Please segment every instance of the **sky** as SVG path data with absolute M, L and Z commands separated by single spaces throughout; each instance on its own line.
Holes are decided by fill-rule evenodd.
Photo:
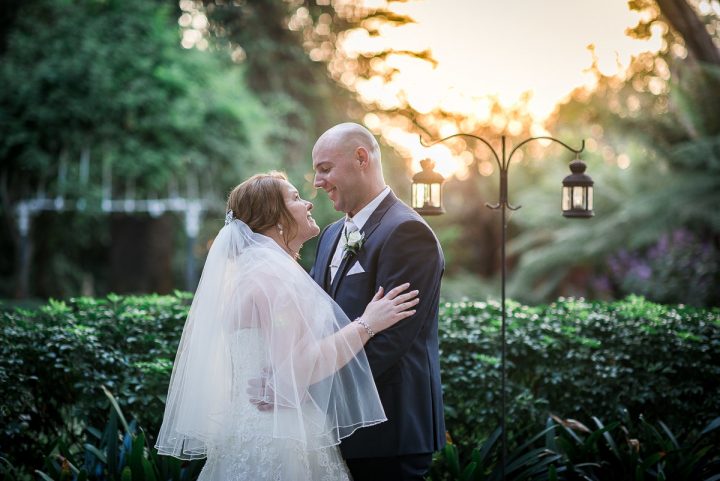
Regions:
M 466 96 L 497 95 L 503 104 L 508 105 L 518 101 L 523 92 L 531 91 L 530 110 L 538 119 L 545 119 L 556 105 L 576 87 L 593 84 L 593 76 L 586 71 L 592 65 L 593 55 L 588 46 L 593 44 L 600 70 L 607 75 L 618 74 L 627 67 L 632 56 L 644 51 L 657 51 L 661 45 L 661 32 L 657 30 L 649 41 L 630 39 L 624 31 L 636 25 L 640 17 L 639 13 L 630 11 L 625 0 L 411 0 L 406 3 L 391 3 L 392 10 L 407 14 L 416 20 L 416 24 L 383 31 L 383 37 L 396 47 L 409 46 L 428 47 L 438 62 L 437 69 L 427 67 L 422 77 L 415 71 L 407 83 L 416 85 L 412 98 L 420 108 L 454 90 Z M 383 0 L 365 0 L 368 5 L 384 5 Z
M 593 87 L 596 77 L 588 71 L 595 56 L 599 70 L 606 75 L 622 75 L 633 57 L 642 52 L 657 52 L 662 46 L 662 27 L 658 24 L 649 40 L 632 39 L 626 35 L 626 30 L 635 26 L 640 19 L 640 13 L 630 11 L 625 0 L 409 0 L 404 3 L 387 3 L 383 0 L 364 0 L 368 7 L 386 7 L 414 18 L 416 23 L 400 27 L 388 27 L 382 30 L 380 39 L 369 38 L 360 28 L 345 39 L 344 49 L 360 53 L 372 49 L 374 43 L 386 43 L 397 49 L 429 49 L 438 66 L 403 58 L 389 59 L 389 63 L 400 70 L 392 86 L 382 85 L 379 79 L 355 82 L 354 87 L 364 99 L 377 101 L 386 108 L 392 108 L 400 91 L 406 95 L 409 103 L 420 112 L 430 111 L 436 105 L 490 122 L 490 97 L 496 97 L 505 108 L 520 103 L 523 96 L 530 95 L 527 108 L 534 118 L 533 135 L 547 135 L 542 125 L 560 101 L 564 101 L 576 87 Z M 382 125 L 373 113 L 365 117 L 365 124 L 403 154 L 411 158 L 414 170 L 419 170 L 419 160 L 429 156 L 437 160 L 438 170 L 445 175 L 464 171 L 473 158 L 454 156 L 446 146 L 438 145 L 429 149 L 420 145 L 417 135 Z M 513 126 L 509 124 L 508 133 L 513 136 Z

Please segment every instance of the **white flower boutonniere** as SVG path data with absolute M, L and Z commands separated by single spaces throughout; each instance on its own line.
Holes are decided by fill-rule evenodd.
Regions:
M 344 238 L 345 242 L 344 248 L 343 257 L 347 256 L 348 254 L 352 254 L 357 255 L 363 244 L 364 244 L 365 238 L 364 234 L 358 230 L 348 233 L 346 233 Z

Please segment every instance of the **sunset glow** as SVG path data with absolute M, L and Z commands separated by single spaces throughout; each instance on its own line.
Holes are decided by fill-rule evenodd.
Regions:
M 594 88 L 595 76 L 589 70 L 594 61 L 601 74 L 623 76 L 633 57 L 643 52 L 655 52 L 662 48 L 662 26 L 655 26 L 651 39 L 642 41 L 627 37 L 626 30 L 638 24 L 639 13 L 630 11 L 625 0 L 572 0 L 496 2 L 488 0 L 420 0 L 387 4 L 380 0 L 372 0 L 372 7 L 385 7 L 415 19 L 416 23 L 399 27 L 382 27 L 380 37 L 371 37 L 362 29 L 349 32 L 340 45 L 350 59 L 391 46 L 395 50 L 430 50 L 437 64 L 397 55 L 388 57 L 386 65 L 398 71 L 387 84 L 381 78 L 357 79 L 352 74 L 344 75 L 341 81 L 358 92 L 363 101 L 377 103 L 383 109 L 394 109 L 402 98 L 419 113 L 427 113 L 440 106 L 446 111 L 457 113 L 477 124 L 490 124 L 512 136 L 522 132 L 522 123 L 491 115 L 490 106 L 497 101 L 504 109 L 521 108 L 532 117 L 532 135 L 545 135 L 544 122 L 562 100 L 578 87 Z M 438 170 L 445 175 L 465 176 L 473 155 L 455 156 L 447 146 L 422 147 L 416 134 L 410 134 L 398 128 L 385 126 L 375 114 L 369 114 L 364 119 L 367 126 L 411 161 L 413 169 L 419 170 L 419 160 L 428 156 L 436 160 Z M 483 175 L 492 175 L 493 165 L 481 166 Z M 444 135 L 452 134 L 457 127 L 453 125 L 442 131 Z
M 396 49 L 429 49 L 438 63 L 437 69 L 426 62 L 397 56 L 388 58 L 388 65 L 399 70 L 392 84 L 384 91 L 378 83 L 358 84 L 356 89 L 368 100 L 383 99 L 389 106 L 400 90 L 406 94 L 411 105 L 421 112 L 440 104 L 463 109 L 467 99 L 496 96 L 503 105 L 510 106 L 520 101 L 524 93 L 530 95 L 529 110 L 539 120 L 543 120 L 572 89 L 582 86 L 592 87 L 595 78 L 587 71 L 595 58 L 599 69 L 605 75 L 622 75 L 633 56 L 646 51 L 655 52 L 661 48 L 662 27 L 655 24 L 651 40 L 643 41 L 630 38 L 624 32 L 640 20 L 640 13 L 629 11 L 626 0 L 556 0 L 549 2 L 521 0 L 501 4 L 487 0 L 417 0 L 404 3 L 392 3 L 388 6 L 396 12 L 411 16 L 417 23 L 395 28 L 383 27 L 381 37 L 370 37 L 365 30 L 350 31 L 342 46 L 350 55 L 381 50 L 382 45 L 390 45 Z M 373 6 L 383 2 L 373 0 Z

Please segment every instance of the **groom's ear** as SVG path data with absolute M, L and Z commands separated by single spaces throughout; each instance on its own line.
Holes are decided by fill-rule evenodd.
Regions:
M 359 166 L 363 169 L 368 167 L 370 160 L 368 151 L 363 147 L 357 147 L 355 154 L 355 161 L 358 162 Z

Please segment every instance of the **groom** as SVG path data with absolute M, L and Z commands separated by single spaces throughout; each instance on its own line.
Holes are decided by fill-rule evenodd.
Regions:
M 373 135 L 360 124 L 344 123 L 332 127 L 317 140 L 312 153 L 315 175 L 314 186 L 326 191 L 336 211 L 345 212 L 345 217 L 325 228 L 320 235 L 315 263 L 310 273 L 314 280 L 333 297 L 350 319 L 358 318 L 381 285 L 386 291 L 407 281 L 413 290 L 418 288 L 420 301 L 415 315 L 376 335 L 364 347 L 388 421 L 372 427 L 360 429 L 341 443 L 341 450 L 355 481 L 379 481 L 422 480 L 430 467 L 433 452 L 442 448 L 445 442 L 445 432 L 438 352 L 438 312 L 440 281 L 444 270 L 444 258 L 437 238 L 423 219 L 394 195 L 384 182 L 379 145 Z

